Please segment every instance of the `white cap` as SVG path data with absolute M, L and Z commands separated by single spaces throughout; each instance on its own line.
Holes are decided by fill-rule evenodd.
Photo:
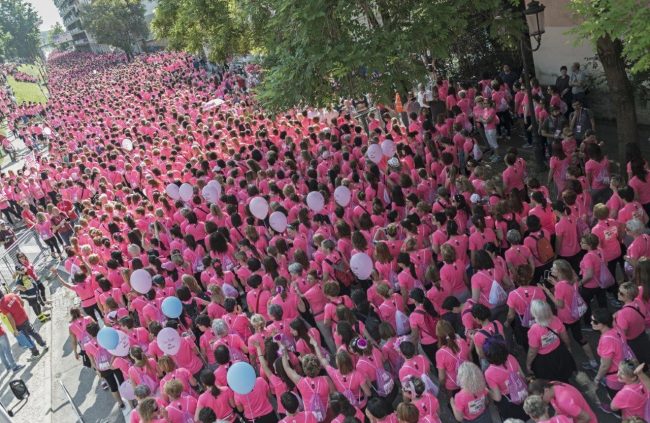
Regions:
M 388 164 L 392 167 L 396 167 L 395 168 L 399 167 L 399 162 L 398 158 L 394 157 L 392 157 L 392 158 L 388 160 Z
M 473 203 L 477 203 L 481 201 L 481 196 L 479 194 L 475 193 L 473 193 L 470 197 L 470 201 Z

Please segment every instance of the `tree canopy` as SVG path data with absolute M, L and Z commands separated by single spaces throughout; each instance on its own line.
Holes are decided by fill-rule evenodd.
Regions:
M 149 31 L 144 16 L 145 9 L 139 0 L 96 0 L 81 6 L 81 18 L 85 29 L 95 38 L 98 43 L 114 46 L 124 51 L 130 59 L 132 55 L 134 45 L 148 37 Z
M 170 48 L 186 51 L 204 56 L 204 46 L 211 60 L 222 61 L 235 55 L 247 53 L 251 48 L 249 26 L 244 16 L 234 0 L 159 0 L 152 23 L 152 27 L 157 37 L 167 39 Z
M 49 31 L 48 36 L 48 42 L 53 45 L 56 41 L 58 36 L 66 32 L 65 28 L 62 26 L 60 22 L 56 22 Z M 70 42 L 65 42 L 58 46 L 62 50 L 66 50 L 69 48 Z
M 0 53 L 3 57 L 10 58 L 32 58 L 38 55 L 38 51 L 40 40 L 39 27 L 41 23 L 41 19 L 34 9 L 32 5 L 23 0 L 2 0 L 0 3 Z
M 572 0 L 570 4 L 572 10 L 583 20 L 573 31 L 583 38 L 589 40 L 595 44 L 600 38 L 608 36 L 613 40 L 618 39 L 622 44 L 622 54 L 628 65 L 630 72 L 634 74 L 650 71 L 650 33 L 649 29 L 650 15 L 650 8 L 646 2 L 637 0 Z

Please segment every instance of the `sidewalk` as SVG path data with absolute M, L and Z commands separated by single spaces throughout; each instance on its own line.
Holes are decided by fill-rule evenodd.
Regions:
M 59 284 L 48 281 L 49 269 L 55 264 L 47 252 L 42 252 L 31 237 L 31 242 L 20 247 L 34 263 L 36 272 L 45 283 L 52 303 L 51 321 L 42 324 L 34 317 L 31 309 L 27 307 L 35 328 L 51 348 L 42 358 L 34 362 L 27 362 L 30 352 L 21 348 L 12 335 L 8 335 L 13 346 L 12 350 L 16 361 L 27 366 L 15 375 L 0 369 L 0 400 L 7 410 L 18 404 L 8 385 L 9 380 L 21 379 L 26 383 L 31 395 L 22 408 L 16 407 L 13 423 L 72 423 L 78 420 L 73 408 L 68 402 L 59 381 L 63 382 L 81 413 L 85 423 L 121 423 L 125 421 L 122 412 L 116 405 L 111 393 L 98 387 L 99 380 L 92 370 L 83 367 L 80 361 L 75 360 L 68 333 L 69 309 L 79 303 L 77 296 Z M 25 148 L 21 141 L 13 140 L 20 158 L 14 163 L 9 164 L 9 158 L 3 160 L 2 171 L 17 170 L 24 166 L 21 154 Z

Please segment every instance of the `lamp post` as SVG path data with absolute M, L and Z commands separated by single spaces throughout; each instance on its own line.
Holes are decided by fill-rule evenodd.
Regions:
M 531 120 L 533 144 L 538 168 L 541 170 L 546 170 L 544 145 L 539 132 L 539 123 L 536 118 L 535 114 L 529 75 L 529 71 L 525 55 L 527 50 L 534 52 L 540 48 L 542 35 L 545 31 L 544 24 L 544 14 L 545 6 L 536 0 L 532 0 L 524 11 L 523 14 L 526 20 L 528 29 L 527 33 L 522 34 L 520 41 L 520 48 L 523 66 L 523 79 L 528 101 L 527 105 Z M 536 43 L 535 47 L 528 47 L 525 39 L 526 35 L 533 38 Z

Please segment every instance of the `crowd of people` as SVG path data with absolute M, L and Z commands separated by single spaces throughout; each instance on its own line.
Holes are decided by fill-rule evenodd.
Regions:
M 48 68 L 51 95 L 46 106 L 28 104 L 11 109 L 8 127 L 29 146 L 32 141 L 39 162 L 3 176 L 1 209 L 9 224 L 20 220 L 37 233 L 66 271 L 65 278 L 54 268 L 51 275 L 80 298 L 80 306 L 70 309 L 70 331 L 75 357 L 94 370 L 121 408 L 132 404 L 130 423 L 246 422 L 440 422 L 443 415 L 464 422 L 518 421 L 596 423 L 593 406 L 632 423 L 650 419 L 650 380 L 644 366 L 650 364 L 650 237 L 646 234 L 650 204 L 650 177 L 638 145 L 631 144 L 624 174 L 614 175 L 580 100 L 566 104 L 566 90 L 551 86 L 547 94 L 532 80 L 536 114 L 549 145 L 549 180 L 530 174 L 516 148 L 499 148 L 498 137 L 510 137 L 512 118 L 528 123 L 529 113 L 519 79 L 506 70 L 469 87 L 441 79 L 403 104 L 373 107 L 364 122 L 353 114 L 351 101 L 339 108 L 291 110 L 273 117 L 264 112 L 246 85 L 257 78 L 234 66 L 213 74 L 181 52 L 144 55 L 127 64 L 121 56 L 68 53 L 50 57 Z M 2 294 L 0 310 L 10 316 L 11 327 L 27 337 L 36 357 L 45 343 L 31 327 L 16 294 Z M 31 288 L 30 306 L 44 319 L 45 288 L 24 257 L 20 265 L 19 295 Z M 227 374 L 241 361 L 250 364 L 257 375 L 251 392 L 239 393 Z M 118 329 L 129 340 L 122 354 L 102 345 L 102 328 Z M 159 335 L 170 329 L 181 337 L 174 354 L 165 354 Z M 506 169 L 496 176 L 484 159 L 484 141 Z M 178 316 L 170 316 L 164 304 L 171 296 L 183 304 Z M 141 285 L 142 270 L 149 275 L 150 285 Z

